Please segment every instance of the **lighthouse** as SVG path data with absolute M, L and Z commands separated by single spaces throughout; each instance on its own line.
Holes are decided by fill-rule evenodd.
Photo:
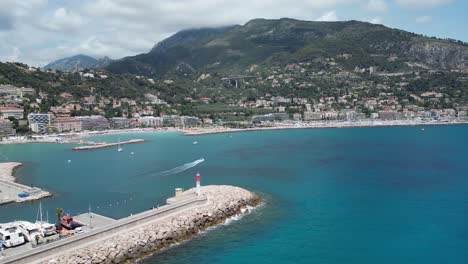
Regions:
M 196 186 L 196 194 L 199 195 L 200 195 L 200 191 L 201 179 L 200 173 L 197 173 L 195 178 Z

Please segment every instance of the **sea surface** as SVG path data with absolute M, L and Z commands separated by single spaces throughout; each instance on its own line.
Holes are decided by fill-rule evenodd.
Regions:
M 45 217 L 49 211 L 49 221 L 55 221 L 55 208 L 62 207 L 71 215 L 91 211 L 111 217 L 119 218 L 163 204 L 166 198 L 172 195 L 176 187 L 191 188 L 194 184 L 194 175 L 201 172 L 202 184 L 223 184 L 236 185 L 258 192 L 265 200 L 264 205 L 249 215 L 217 228 L 211 229 L 190 241 L 176 246 L 158 255 L 141 261 L 146 264 L 159 263 L 237 263 L 354 263 L 358 264 L 391 263 L 468 263 L 468 126 L 431 126 L 422 131 L 420 127 L 399 127 L 262 131 L 189 137 L 176 133 L 143 134 L 100 136 L 99 140 L 116 141 L 143 137 L 148 142 L 124 146 L 124 152 L 117 152 L 117 148 L 78 152 L 70 150 L 74 145 L 60 144 L 34 144 L 0 145 L 0 161 L 19 161 L 26 164 L 17 170 L 18 181 L 43 188 L 54 193 L 54 197 L 42 200 Z M 31 203 L 0 206 L 0 223 L 17 219 L 36 220 L 38 201 Z

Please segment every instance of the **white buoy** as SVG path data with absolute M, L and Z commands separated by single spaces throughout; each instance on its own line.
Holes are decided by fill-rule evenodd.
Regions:
M 68 160 L 68 163 L 71 163 L 71 160 Z
M 131 155 L 134 155 L 134 152 L 131 152 Z

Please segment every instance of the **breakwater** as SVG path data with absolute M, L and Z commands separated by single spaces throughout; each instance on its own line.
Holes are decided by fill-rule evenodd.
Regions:
M 95 149 L 104 148 L 122 145 L 138 143 L 141 143 L 145 141 L 144 139 L 134 139 L 126 141 L 122 142 L 108 143 L 96 143 L 95 145 L 83 146 L 73 148 L 73 150 L 78 150 L 76 151 L 85 150 L 90 150 Z
M 16 182 L 16 179 L 14 175 L 15 170 L 22 165 L 22 163 L 12 162 L 7 162 L 3 163 L 0 163 L 0 205 L 9 203 L 14 202 L 18 203 L 40 199 L 46 197 L 52 196 L 52 194 L 39 188 L 31 186 L 27 186 Z
M 130 216 L 84 234 L 79 234 L 74 237 L 51 243 L 45 246 L 36 248 L 21 255 L 8 257 L 0 263 L 121 263 L 156 253 L 176 243 L 189 239 L 207 228 L 221 223 L 229 217 L 240 214 L 245 211 L 248 206 L 257 206 L 260 202 L 260 198 L 253 193 L 241 188 L 230 186 L 205 186 L 200 188 L 202 194 L 198 196 L 194 194 L 194 189 L 187 190 L 182 194 L 184 198 L 170 204 L 135 215 Z

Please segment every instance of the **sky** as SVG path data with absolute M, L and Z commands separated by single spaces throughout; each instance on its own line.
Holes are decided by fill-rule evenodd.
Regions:
M 99 58 L 105 56 L 115 59 L 147 52 L 158 42 L 182 29 L 204 27 L 212 27 L 246 23 L 253 18 L 281 18 L 286 17 L 314 21 L 333 21 L 356 20 L 371 22 L 430 36 L 456 39 L 468 42 L 468 17 L 463 10 L 468 10 L 468 0 L 288 0 L 112 0 L 0 0 L 0 61 L 18 61 L 34 66 L 42 66 L 54 60 L 78 54 L 83 54 Z

